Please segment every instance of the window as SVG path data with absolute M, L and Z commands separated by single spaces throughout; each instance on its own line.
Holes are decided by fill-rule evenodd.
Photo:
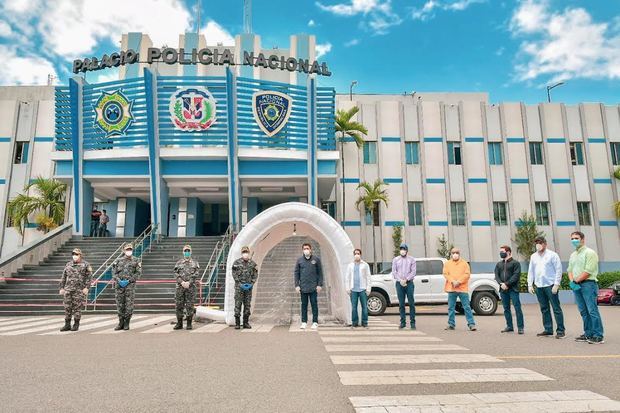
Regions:
M 494 202 L 493 207 L 494 221 L 496 226 L 504 226 L 508 225 L 507 208 L 507 202 Z
M 419 143 L 417 142 L 406 142 L 405 145 L 406 164 L 411 165 L 415 165 L 419 164 Z
M 462 164 L 461 155 L 461 147 L 460 143 L 456 142 L 448 142 L 448 163 L 452 165 L 460 165 Z
M 423 226 L 422 215 L 422 202 L 408 202 L 408 216 L 409 226 Z
M 490 165 L 502 165 L 503 163 L 502 148 L 501 143 L 497 142 L 493 142 L 488 144 L 488 148 L 489 160 Z
M 377 160 L 377 151 L 376 142 L 372 142 L 368 141 L 364 142 L 363 149 L 364 164 L 376 164 Z
M 611 143 L 610 146 L 612 158 L 612 161 L 613 165 L 620 165 L 620 143 Z
M 545 226 L 550 225 L 549 208 L 549 202 L 535 202 L 536 217 L 537 225 L 543 225 Z
M 466 226 L 465 219 L 466 221 L 465 206 L 465 202 L 451 202 L 451 219 L 452 225 L 457 226 Z
M 543 165 L 542 144 L 539 142 L 533 142 L 529 144 L 531 165 Z
M 430 275 L 442 275 L 443 273 L 443 262 L 440 260 L 429 260 L 428 262 L 429 266 L 428 268 Z
M 373 215 L 370 210 L 366 210 L 365 220 L 367 225 L 369 226 L 374 224 L 374 226 L 380 226 L 380 212 L 379 203 L 378 201 L 374 203 L 374 223 L 373 220 Z
M 29 146 L 28 142 L 16 142 L 15 146 L 14 159 L 14 164 L 23 164 L 27 163 L 28 152 L 28 148 Z
M 584 226 L 590 226 L 592 225 L 591 221 L 590 204 L 589 202 L 578 202 L 577 205 L 579 224 L 579 225 Z
M 416 276 L 429 275 L 430 275 L 429 267 L 428 262 L 430 261 L 422 260 L 416 260 Z
M 324 211 L 329 214 L 332 218 L 336 219 L 336 203 L 332 201 L 323 201 L 321 205 L 323 211 Z
M 570 143 L 570 153 L 572 164 L 573 165 L 584 165 L 583 143 L 579 142 L 574 142 Z

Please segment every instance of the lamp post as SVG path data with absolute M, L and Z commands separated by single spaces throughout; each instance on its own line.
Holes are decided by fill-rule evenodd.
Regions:
M 358 82 L 356 81 L 352 81 L 350 85 L 350 101 L 352 101 L 352 93 L 353 87 L 357 85 Z
M 564 85 L 564 82 L 559 82 L 551 86 L 548 86 L 546 87 L 547 91 L 548 100 L 549 104 L 551 102 L 551 98 L 550 91 L 555 88 L 559 86 Z

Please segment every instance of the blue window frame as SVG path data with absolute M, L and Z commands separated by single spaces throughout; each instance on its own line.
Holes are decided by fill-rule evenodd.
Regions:
M 489 161 L 490 165 L 502 165 L 503 163 L 502 148 L 501 143 L 497 142 L 489 142 L 488 145 L 488 149 Z
M 418 165 L 419 163 L 419 143 L 417 142 L 406 142 L 405 145 L 406 164 L 411 165 Z
M 377 149 L 376 142 L 372 141 L 366 141 L 363 146 L 363 150 L 364 164 L 376 164 L 377 162 Z

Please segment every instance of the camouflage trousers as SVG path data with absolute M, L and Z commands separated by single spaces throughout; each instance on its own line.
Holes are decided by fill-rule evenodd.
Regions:
M 235 301 L 235 311 L 234 313 L 235 317 L 240 317 L 241 313 L 241 308 L 243 304 L 243 313 L 244 317 L 249 317 L 251 313 L 252 289 L 246 291 L 241 289 L 240 286 L 236 286 L 235 289 L 234 299 Z
M 77 290 L 73 291 L 65 291 L 63 301 L 65 316 L 66 319 L 73 317 L 77 319 L 81 319 L 81 312 L 84 305 L 85 297 L 81 290 Z
M 193 308 L 196 292 L 196 287 L 192 285 L 187 289 L 180 286 L 176 286 L 175 297 L 175 302 L 176 314 L 177 318 L 182 318 L 185 310 L 185 315 L 189 317 L 189 316 L 193 316 L 194 312 L 194 306 Z
M 126 317 L 130 317 L 132 315 L 134 307 L 135 288 L 135 284 L 131 283 L 124 288 L 117 286 L 115 289 L 115 297 L 117 309 L 118 316 Z

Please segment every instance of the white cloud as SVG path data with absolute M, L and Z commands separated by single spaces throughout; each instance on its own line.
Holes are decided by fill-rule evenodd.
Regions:
M 0 37 L 6 38 L 9 37 L 13 34 L 13 32 L 10 25 L 6 22 L 4 21 L 0 21 Z
M 320 44 L 316 44 L 315 48 L 316 52 L 316 58 L 318 59 L 330 52 L 332 48 L 332 44 L 328 42 L 329 43 Z
M 360 42 L 360 40 L 358 39 L 353 39 L 349 41 L 348 41 L 343 45 L 346 47 L 350 47 L 358 45 Z
M 3 57 L 3 63 L 0 67 L 0 83 L 4 85 L 46 85 L 48 80 L 48 75 L 58 76 L 51 62 L 43 58 L 35 56 L 17 56 L 16 47 L 9 47 L 5 45 L 0 45 L 0 53 Z
M 488 0 L 453 0 L 449 1 L 439 0 L 429 0 L 420 8 L 414 8 L 411 13 L 412 20 L 416 20 L 425 21 L 435 17 L 435 12 L 440 10 L 445 11 L 462 11 L 468 8 L 472 5 L 486 2 Z
M 309 20 L 307 24 L 309 28 L 310 27 L 314 27 L 316 26 L 316 22 L 312 19 L 310 20 Z
M 515 79 L 519 81 L 528 81 L 544 76 L 549 83 L 573 78 L 614 79 L 620 78 L 620 33 L 611 29 L 608 23 L 594 22 L 591 15 L 584 8 L 566 8 L 559 12 L 551 11 L 548 1 L 523 0 L 515 11 L 510 22 L 510 29 L 514 36 L 525 38 L 520 45 L 518 60 L 522 62 L 516 66 Z
M 231 34 L 215 21 L 210 20 L 205 27 L 201 29 L 201 34 L 204 34 L 207 44 L 212 45 L 221 44 L 225 46 L 231 46 L 235 44 L 234 38 Z
M 110 68 L 98 73 L 96 77 L 95 81 L 91 81 L 89 77 L 89 83 L 102 83 L 106 82 L 115 81 L 119 79 L 119 72 L 118 68 Z
M 320 2 L 316 2 L 317 6 L 324 11 L 340 16 L 350 17 L 360 15 L 365 18 L 359 23 L 362 28 L 369 28 L 374 34 L 386 34 L 390 27 L 401 24 L 403 20 L 393 10 L 391 4 L 391 0 L 350 0 L 350 3 L 342 3 L 331 5 L 325 5 Z

